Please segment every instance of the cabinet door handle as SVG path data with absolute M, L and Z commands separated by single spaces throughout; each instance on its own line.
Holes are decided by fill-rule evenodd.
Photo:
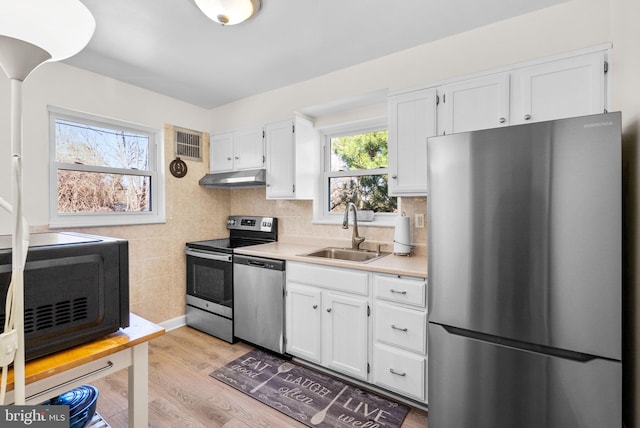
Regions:
M 318 307 L 318 305 L 313 305 L 313 309 L 317 309 Z
M 393 293 L 397 294 L 406 295 L 407 293 L 407 291 L 396 290 L 394 289 L 390 289 L 390 292 Z
M 408 330 L 408 328 L 404 328 L 398 327 L 394 325 L 391 325 L 391 328 L 397 330 L 405 332 L 409 331 Z
M 235 156 L 235 159 L 238 160 L 239 158 L 239 156 Z
M 503 117 L 502 117 L 500 118 L 499 119 L 499 123 L 505 123 L 506 121 L 507 120 Z
M 406 372 L 401 372 L 403 373 L 397 372 L 392 368 L 389 369 L 390 373 L 391 373 L 395 375 L 402 376 L 402 377 L 406 376 Z
M 396 175 L 395 173 L 391 175 L 392 180 L 393 179 L 397 179 L 397 173 Z
M 326 311 L 330 313 L 332 310 L 331 308 L 327 308 L 327 310 Z
M 525 114 L 524 116 L 524 120 L 529 120 L 531 119 L 531 115 L 529 114 Z
M 231 157 L 227 157 L 227 160 L 232 160 L 232 158 Z

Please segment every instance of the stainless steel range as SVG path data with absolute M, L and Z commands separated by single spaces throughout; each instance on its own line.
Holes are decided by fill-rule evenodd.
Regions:
M 235 248 L 277 241 L 277 218 L 253 216 L 229 216 L 227 220 L 227 228 L 230 234 L 228 238 L 192 242 L 186 243 L 186 324 L 231 343 L 234 343 L 233 312 L 233 253 Z

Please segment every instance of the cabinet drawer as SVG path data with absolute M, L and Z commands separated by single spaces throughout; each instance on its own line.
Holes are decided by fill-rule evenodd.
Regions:
M 422 402 L 426 402 L 427 387 L 426 366 L 426 358 L 422 357 L 402 351 L 392 349 L 380 344 L 376 344 L 374 350 L 374 365 L 375 383 L 383 387 L 385 387 Z
M 404 348 L 408 350 L 424 354 L 426 353 L 427 341 L 427 312 L 395 306 L 378 302 L 375 305 L 375 328 L 376 340 L 390 345 Z
M 377 298 L 422 307 L 426 307 L 426 283 L 424 279 L 416 279 L 405 277 L 392 276 L 376 274 L 374 277 L 374 285 Z
M 355 294 L 368 295 L 368 272 L 356 270 L 336 268 L 310 264 L 291 262 L 287 264 L 287 280 L 309 285 Z

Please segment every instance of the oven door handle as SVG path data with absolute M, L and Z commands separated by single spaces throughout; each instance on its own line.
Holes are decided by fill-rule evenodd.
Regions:
M 185 255 L 190 256 L 202 258 L 219 261 L 227 262 L 231 263 L 232 259 L 231 255 L 220 255 L 207 252 L 190 249 L 185 249 Z

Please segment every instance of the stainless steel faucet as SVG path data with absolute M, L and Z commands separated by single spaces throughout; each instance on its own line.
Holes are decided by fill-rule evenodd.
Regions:
M 358 250 L 360 245 L 365 239 L 364 237 L 360 237 L 358 233 L 357 218 L 357 208 L 353 202 L 349 202 L 346 207 L 343 222 L 343 226 L 342 224 L 343 229 L 348 229 L 349 211 L 350 207 L 353 209 L 354 217 L 352 237 L 352 248 Z

